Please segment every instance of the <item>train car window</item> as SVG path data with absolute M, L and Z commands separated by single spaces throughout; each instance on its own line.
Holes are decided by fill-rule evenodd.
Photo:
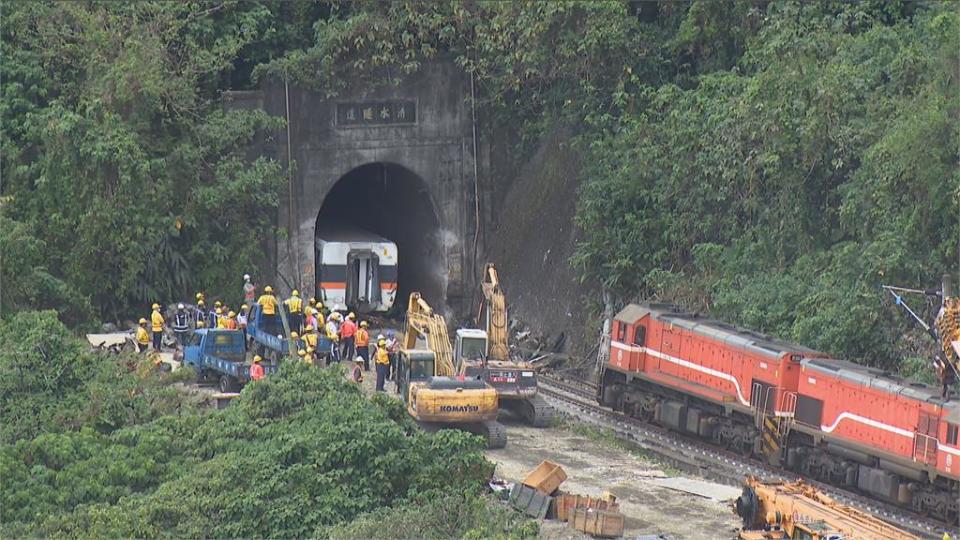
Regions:
M 616 324 L 615 339 L 621 342 L 625 340 L 626 330 L 626 325 L 621 322 L 617 321 Z
M 946 444 L 957 445 L 958 439 L 958 431 L 960 431 L 960 426 L 948 422 L 947 427 Z
M 638 346 L 645 346 L 645 327 L 641 326 L 636 326 L 634 329 L 634 344 Z

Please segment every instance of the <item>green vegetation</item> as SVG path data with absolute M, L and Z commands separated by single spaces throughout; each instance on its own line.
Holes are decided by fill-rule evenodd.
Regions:
M 618 305 L 642 297 L 672 301 L 858 361 L 893 368 L 905 354 L 925 358 L 923 346 L 896 346 L 907 326 L 876 287 L 886 281 L 931 287 L 954 262 L 960 228 L 960 176 L 957 165 L 960 16 L 950 3 L 882 2 L 559 2 L 262 2 L 12 4 L 5 6 L 3 36 L 4 199 L 0 199 L 0 246 L 5 254 L 3 312 L 25 308 L 54 307 L 71 324 L 104 318 L 115 320 L 158 298 L 182 296 L 197 288 L 226 290 L 231 277 L 260 264 L 263 240 L 285 232 L 271 226 L 286 172 L 280 162 L 242 159 L 244 146 L 263 128 L 277 128 L 280 121 L 255 112 L 224 112 L 218 104 L 223 90 L 252 88 L 265 80 L 288 80 L 335 96 L 351 77 L 375 86 L 397 80 L 435 58 L 450 58 L 475 78 L 487 133 L 507 142 L 498 173 L 516 170 L 552 126 L 566 125 L 584 164 L 577 223 L 583 234 L 573 263 L 590 285 L 598 281 Z
M 494 467 L 482 455 L 483 439 L 457 430 L 430 435 L 418 430 L 396 400 L 379 396 L 371 402 L 338 371 L 311 369 L 302 364 L 286 364 L 279 374 L 245 388 L 237 401 L 224 411 L 204 411 L 185 402 L 170 383 L 177 379 L 155 373 L 132 356 L 85 353 L 51 313 L 21 313 L 0 326 L 0 375 L 4 376 L 0 407 L 0 468 L 5 474 L 0 489 L 0 537 L 79 537 L 352 537 L 391 524 L 420 523 L 416 529 L 391 529 L 423 532 L 423 537 L 524 537 L 536 534 L 536 526 L 482 496 L 482 490 Z M 463 517 L 455 523 L 439 519 L 448 510 Z M 16 348 L 9 343 L 15 335 L 21 341 Z

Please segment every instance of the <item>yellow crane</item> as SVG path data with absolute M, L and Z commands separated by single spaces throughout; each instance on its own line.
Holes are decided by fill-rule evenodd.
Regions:
M 477 318 L 478 329 L 461 329 L 457 331 L 454 360 L 458 373 L 477 378 L 481 378 L 497 390 L 501 406 L 515 412 L 528 423 L 536 427 L 544 427 L 551 424 L 555 410 L 539 395 L 536 372 L 530 363 L 512 358 L 509 352 L 507 307 L 498 272 L 493 264 L 487 263 L 484 268 L 481 284 L 483 298 Z
M 801 481 L 793 482 L 765 482 L 750 476 L 745 482 L 742 495 L 735 502 L 735 512 L 743 519 L 743 527 L 738 536 L 739 540 L 783 540 L 794 539 L 817 540 L 849 539 L 864 540 L 919 540 L 918 538 L 870 514 L 839 503 L 811 486 Z
M 453 428 L 462 429 L 485 436 L 489 448 L 502 448 L 507 444 L 506 428 L 496 420 L 499 411 L 497 392 L 482 380 L 457 374 L 452 358 L 451 346 L 444 317 L 436 313 L 418 293 L 414 292 L 409 297 L 405 328 L 397 369 L 397 386 L 408 412 L 418 423 L 428 428 Z

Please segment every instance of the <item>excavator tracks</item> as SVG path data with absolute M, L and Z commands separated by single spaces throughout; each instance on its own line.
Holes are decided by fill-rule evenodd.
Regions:
M 505 426 L 496 421 L 488 421 L 483 422 L 483 426 L 487 440 L 487 445 L 488 449 L 497 449 L 504 448 L 507 443 L 507 431 Z
M 532 398 L 523 400 L 507 400 L 500 402 L 521 416 L 527 424 L 537 428 L 548 427 L 552 424 L 556 411 L 553 406 L 540 396 L 538 395 Z

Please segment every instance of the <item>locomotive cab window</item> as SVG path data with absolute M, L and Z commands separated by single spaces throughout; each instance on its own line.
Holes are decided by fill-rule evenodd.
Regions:
M 640 346 L 645 346 L 645 327 L 639 325 L 634 328 L 634 339 L 633 341 L 635 345 Z
M 947 422 L 947 430 L 945 443 L 952 445 L 957 445 L 958 439 L 958 431 L 960 431 L 960 427 L 959 425 Z
M 615 339 L 622 342 L 625 341 L 626 335 L 626 325 L 623 323 L 618 321 L 616 322 Z

